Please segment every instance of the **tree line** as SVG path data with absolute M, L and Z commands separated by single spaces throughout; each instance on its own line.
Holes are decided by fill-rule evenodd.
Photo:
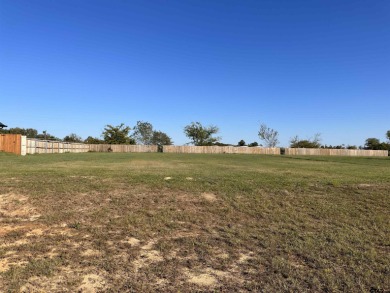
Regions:
M 119 125 L 115 126 L 109 124 L 105 126 L 100 138 L 89 136 L 84 140 L 76 134 L 72 133 L 61 139 L 44 131 L 40 134 L 36 129 L 30 128 L 21 128 L 17 127 L 8 129 L 0 129 L 0 133 L 20 134 L 32 138 L 47 140 L 54 140 L 68 142 L 75 142 L 91 144 L 130 144 L 153 145 L 172 145 L 173 141 L 169 135 L 159 130 L 155 130 L 151 123 L 143 121 L 138 121 L 134 127 L 127 126 L 123 122 Z M 262 143 L 254 142 L 248 144 L 242 139 L 236 145 L 221 143 L 221 137 L 216 135 L 219 133 L 219 128 L 214 125 L 205 126 L 199 122 L 192 122 L 184 127 L 184 133 L 191 141 L 187 144 L 192 144 L 196 146 L 242 146 L 255 147 L 259 146 L 272 147 L 276 147 L 279 143 L 279 132 L 269 127 L 265 124 L 261 124 L 257 134 Z M 346 145 L 343 144 L 334 146 L 321 144 L 321 138 L 319 133 L 315 134 L 313 138 L 302 139 L 297 136 L 291 137 L 289 147 L 294 148 L 318 148 L 347 149 L 390 150 L 390 129 L 385 134 L 387 141 L 381 141 L 377 138 L 367 138 L 365 142 L 364 146 Z
M 382 142 L 376 138 L 370 138 L 366 139 L 364 146 L 346 145 L 343 144 L 334 146 L 321 144 L 321 137 L 320 133 L 315 134 L 313 138 L 302 139 L 297 135 L 290 139 L 290 148 L 319 148 L 342 149 L 356 149 L 379 150 L 386 150 L 390 151 L 390 129 L 386 133 L 387 142 Z M 191 139 L 192 144 L 200 146 L 215 145 L 232 145 L 230 144 L 224 144 L 220 142 L 220 137 L 215 136 L 219 131 L 218 127 L 213 125 L 206 127 L 198 122 L 193 122 L 184 128 L 184 131 L 187 137 Z M 269 127 L 265 124 L 261 124 L 257 135 L 263 144 L 258 144 L 256 141 L 247 145 L 243 139 L 238 142 L 237 146 L 245 146 L 252 147 L 256 146 L 275 147 L 279 144 L 279 132 Z
M 102 131 L 101 138 L 90 136 L 83 140 L 79 135 L 72 133 L 61 139 L 44 131 L 40 134 L 36 129 L 30 128 L 22 128 L 18 127 L 7 129 L 0 129 L 0 134 L 20 134 L 28 137 L 29 138 L 33 138 L 45 140 L 51 140 L 75 143 L 98 144 L 129 144 L 136 145 L 134 144 L 153 145 L 172 145 L 173 143 L 172 139 L 166 133 L 159 130 L 155 130 L 151 123 L 142 121 L 137 121 L 136 125 L 132 128 L 122 123 L 116 126 L 110 125 L 106 125 Z

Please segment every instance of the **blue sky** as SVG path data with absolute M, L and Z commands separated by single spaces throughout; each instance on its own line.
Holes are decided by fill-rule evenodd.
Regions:
M 122 122 L 133 127 L 137 120 L 150 121 L 157 130 L 165 131 L 179 145 L 188 142 L 183 132 L 183 127 L 193 121 L 219 126 L 223 143 L 236 143 L 243 138 L 247 142 L 260 141 L 257 135 L 259 124 L 264 123 L 280 132 L 280 146 L 287 146 L 290 138 L 297 135 L 302 138 L 309 138 L 320 132 L 323 144 L 343 144 L 363 145 L 366 138 L 375 137 L 385 140 L 385 131 L 390 130 L 390 1 L 341 1 L 337 0 L 311 1 L 287 0 L 247 1 L 215 0 L 199 1 L 55 0 L 0 0 L 0 121 L 12 127 L 36 128 L 61 137 L 73 132 L 85 138 L 89 135 L 99 136 L 106 124 L 118 125 Z

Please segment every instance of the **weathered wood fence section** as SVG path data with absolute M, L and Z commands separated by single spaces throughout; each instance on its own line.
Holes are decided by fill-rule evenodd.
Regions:
M 23 146 L 25 146 L 26 142 L 26 137 L 19 134 L 0 134 L 0 151 L 3 152 L 13 153 L 19 155 L 25 155 Z
M 55 141 L 49 141 L 30 138 L 27 138 L 26 149 L 26 153 L 29 154 L 55 153 L 83 153 L 89 151 L 89 145 L 81 143 L 71 143 Z
M 341 149 L 325 149 L 317 148 L 319 149 L 309 148 L 285 148 L 285 155 L 300 155 L 304 156 L 308 155 L 319 156 L 381 156 L 388 157 L 388 150 L 363 150 Z
M 27 138 L 27 142 L 25 148 L 25 153 L 30 154 L 60 153 L 74 153 L 97 152 L 158 152 L 158 146 L 132 145 L 121 145 L 99 144 L 70 143 L 68 142 L 51 141 L 29 138 Z
M 219 154 L 223 153 L 228 154 L 259 154 L 276 155 L 280 155 L 280 148 L 272 148 L 250 147 L 244 147 L 222 146 L 163 146 L 163 153 L 187 153 L 210 154 Z
M 132 152 L 136 153 L 141 152 L 157 152 L 158 150 L 158 146 L 156 145 L 120 145 L 100 144 L 89 144 L 88 146 L 90 151 L 97 152 Z
M 67 143 L 68 142 L 51 141 L 29 138 L 18 134 L 0 134 L 0 152 L 7 152 L 19 155 L 50 153 L 83 153 L 91 151 L 94 152 L 115 152 L 148 153 L 161 151 L 165 153 L 211 154 L 254 154 L 277 155 L 281 154 L 281 148 L 245 147 L 221 146 L 163 146 L 160 148 L 155 145 L 121 145 L 99 144 Z M 305 156 L 309 155 L 316 156 L 347 156 L 388 157 L 388 150 L 361 150 L 339 149 L 327 149 L 289 148 L 285 148 L 284 155 L 292 155 Z

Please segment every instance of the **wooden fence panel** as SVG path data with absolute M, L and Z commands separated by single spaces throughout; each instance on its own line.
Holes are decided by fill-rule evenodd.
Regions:
M 272 148 L 250 147 L 244 147 L 222 146 L 163 146 L 163 153 L 188 153 L 211 154 L 258 154 L 280 155 L 280 148 Z
M 71 143 L 54 141 L 47 141 L 22 137 L 21 135 L 9 134 L 0 134 L 0 151 L 10 152 L 15 154 L 56 153 L 81 153 L 90 151 L 99 152 L 129 152 L 133 153 L 150 152 L 158 152 L 158 146 L 154 145 L 150 146 L 142 145 L 121 145 Z M 167 153 L 220 154 L 253 154 L 280 155 L 280 148 L 247 147 L 219 146 L 163 146 L 163 152 Z M 388 156 L 388 151 L 384 150 L 360 150 L 338 149 L 321 149 L 293 148 L 285 148 L 285 155 L 316 156 Z
M 97 152 L 122 152 L 126 153 L 128 152 L 135 153 L 154 152 L 158 152 L 158 146 L 156 145 L 125 145 L 103 144 L 89 144 L 88 146 L 90 151 Z
M 320 156 L 379 156 L 383 156 L 387 157 L 388 155 L 388 151 L 386 150 L 361 150 L 339 149 L 324 149 L 318 148 L 320 149 L 300 148 L 286 148 L 285 151 L 285 155 L 296 155 L 303 156 L 307 155 Z
M 37 139 L 27 138 L 26 145 L 26 154 L 33 154 L 62 153 L 74 153 L 89 152 L 89 145 L 81 143 L 71 143 L 55 141 L 49 141 L 41 140 Z
M 13 153 L 19 155 L 21 155 L 22 137 L 20 134 L 0 134 L 0 151 L 5 152 Z
M 27 140 L 26 136 L 21 136 L 21 155 L 24 156 L 28 153 L 26 153 L 27 151 Z

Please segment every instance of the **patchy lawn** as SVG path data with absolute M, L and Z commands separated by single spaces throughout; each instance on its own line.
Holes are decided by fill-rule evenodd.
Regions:
M 390 158 L 300 157 L 249 155 L 120 154 L 116 153 L 57 154 L 20 157 L 0 153 L 0 291 L 20 292 L 156 292 L 212 292 L 349 291 L 390 290 Z

